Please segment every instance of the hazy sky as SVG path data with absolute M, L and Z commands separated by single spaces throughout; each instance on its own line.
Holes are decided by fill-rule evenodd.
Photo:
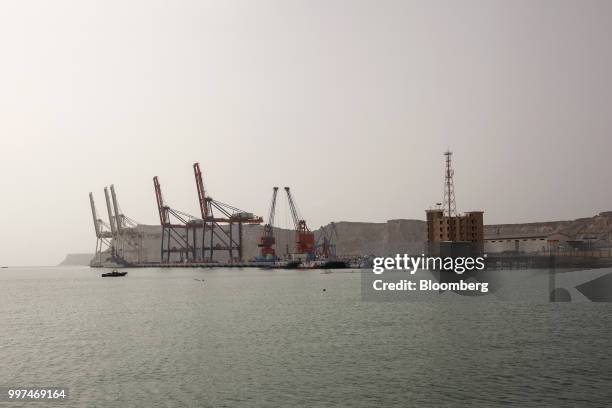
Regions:
M 87 193 L 92 190 L 104 219 L 103 186 L 115 183 L 124 213 L 144 223 L 158 223 L 152 177 L 159 176 L 167 203 L 174 207 L 197 215 L 197 198 L 191 165 L 200 160 L 207 188 L 213 197 L 264 216 L 267 210 L 273 185 L 290 185 L 311 229 L 334 220 L 382 222 L 394 218 L 424 218 L 424 209 L 442 199 L 443 151 L 449 147 L 455 152 L 456 198 L 459 211 L 484 209 L 486 224 L 578 218 L 612 208 L 612 190 L 609 181 L 612 170 L 612 1 L 354 1 L 83 1 L 43 1 L 4 1 L 0 7 L 0 65 L 1 211 L 0 264 L 17 265 L 56 264 L 68 252 L 93 252 L 95 241 Z

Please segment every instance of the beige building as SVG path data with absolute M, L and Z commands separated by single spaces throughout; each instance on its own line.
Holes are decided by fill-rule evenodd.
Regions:
M 558 249 L 560 250 L 567 249 L 573 246 L 574 241 L 570 241 L 570 239 L 567 235 L 559 233 L 523 233 L 525 234 L 505 235 L 499 235 L 487 236 L 484 241 L 484 249 L 485 253 L 531 253 L 546 252 L 552 249 Z
M 483 250 L 484 237 L 483 218 L 484 211 L 477 211 L 467 212 L 463 215 L 454 217 L 445 216 L 442 209 L 435 209 L 431 210 L 426 210 L 427 224 L 427 239 L 430 249 L 434 245 L 444 242 L 469 242 L 473 244 L 473 249 L 480 254 Z

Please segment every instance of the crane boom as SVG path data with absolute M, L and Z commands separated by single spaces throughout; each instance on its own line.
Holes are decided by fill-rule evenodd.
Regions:
M 111 185 L 110 188 L 112 201 L 115 215 L 115 220 L 117 231 L 117 233 L 120 237 L 122 234 L 122 216 L 120 213 L 118 204 L 116 194 L 114 187 L 114 185 Z
M 160 222 L 162 226 L 169 224 L 168 215 L 166 211 L 166 207 L 164 203 L 160 185 L 157 175 L 153 179 L 156 197 L 156 200 L 158 208 L 160 218 Z
M 273 192 L 268 218 L 268 222 L 264 226 L 263 230 L 263 234 L 258 245 L 261 249 L 261 257 L 266 258 L 270 257 L 275 258 L 275 249 L 274 251 L 275 239 L 273 229 L 274 223 L 276 202 L 278 187 L 273 187 Z
M 109 196 L 108 189 L 109 188 L 105 187 L 104 190 L 107 208 L 108 211 L 109 221 L 113 238 L 117 237 L 116 236 L 116 231 L 115 220 L 114 218 Z
M 309 257 L 314 257 L 314 249 L 315 245 L 314 238 L 314 234 L 308 228 L 305 220 L 301 216 L 291 194 L 289 187 L 285 187 L 296 232 L 296 253 L 301 254 L 305 254 Z
M 290 187 L 285 187 L 285 190 L 287 195 L 291 213 L 294 224 L 294 226 L 296 230 L 300 230 L 301 225 L 303 222 L 303 226 L 307 229 L 305 221 L 302 220 L 298 210 L 296 206 L 290 191 Z
M 273 195 L 270 207 L 268 219 L 268 225 L 269 225 L 271 229 L 274 225 L 275 213 L 276 201 L 278 189 L 278 187 L 273 187 Z
M 93 196 L 92 192 L 90 192 L 89 195 L 90 202 L 92 214 L 96 235 L 97 239 L 101 237 L 101 232 L 99 224 Z
M 208 210 L 208 205 L 206 199 L 205 191 L 202 177 L 202 173 L 199 166 L 199 163 L 194 163 L 193 167 L 198 195 L 199 203 L 201 214 L 203 220 L 207 220 L 209 215 Z

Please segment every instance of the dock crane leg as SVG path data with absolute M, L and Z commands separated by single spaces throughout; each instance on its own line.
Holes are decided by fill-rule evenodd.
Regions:
M 210 258 L 211 262 L 214 258 L 214 249 L 213 245 L 214 241 L 214 224 L 211 224 L 210 233 Z
M 229 248 L 229 254 L 230 262 L 233 261 L 233 239 L 232 235 L 233 229 L 233 224 L 231 221 L 229 224 L 229 239 L 230 243 Z
M 242 223 L 239 223 L 239 244 L 238 248 L 239 254 L 239 259 L 242 263 L 243 257 L 243 227 Z

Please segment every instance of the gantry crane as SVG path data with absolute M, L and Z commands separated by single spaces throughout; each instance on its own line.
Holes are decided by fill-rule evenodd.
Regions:
M 126 253 L 136 254 L 135 258 L 132 254 L 132 261 L 136 260 L 140 260 L 140 250 L 142 246 L 142 235 L 132 229 L 138 225 L 136 221 L 126 216 L 122 211 L 118 201 L 116 191 L 114 185 L 110 184 L 110 190 L 114 213 L 114 218 L 116 231 L 115 246 L 118 258 L 125 260 Z M 133 240 L 135 234 L 137 240 Z
M 113 207 L 115 211 L 115 217 L 117 230 L 119 235 L 122 235 L 128 228 L 132 228 L 136 227 L 139 223 L 124 214 L 119 203 L 114 185 L 110 185 L 111 198 L 113 203 Z
M 268 220 L 267 224 L 264 225 L 263 230 L 263 234 L 260 239 L 260 243 L 258 245 L 260 248 L 260 255 L 262 259 L 269 259 L 274 260 L 276 257 L 274 246 L 276 242 L 273 229 L 275 216 L 276 202 L 278 187 L 273 187 L 273 193 L 269 211 Z
M 336 225 L 333 221 L 327 226 L 320 228 L 320 234 L 315 244 L 315 251 L 317 258 L 330 259 L 335 259 L 336 255 L 336 241 L 338 237 Z
M 165 203 L 158 178 L 153 178 L 157 204 L 162 230 L 161 262 L 166 263 L 177 261 L 176 257 L 172 261 L 172 253 L 178 253 L 178 262 L 206 262 L 213 261 L 215 251 L 228 251 L 229 261 L 242 260 L 242 230 L 243 224 L 259 224 L 263 221 L 261 217 L 257 217 L 252 214 L 213 199 L 206 194 L 199 163 L 194 163 L 193 167 L 198 195 L 201 219 L 172 208 Z M 234 235 L 234 225 L 238 225 L 238 239 Z
M 314 233 L 309 230 L 305 221 L 302 217 L 292 197 L 289 187 L 284 187 L 288 198 L 291 213 L 296 233 L 296 243 L 295 254 L 304 254 L 309 259 L 314 258 L 314 252 L 315 246 Z
M 195 220 L 190 223 L 191 228 L 201 228 L 201 244 L 200 251 L 193 250 L 196 258 L 201 261 L 214 261 L 214 251 L 227 251 L 230 261 L 241 261 L 243 257 L 243 224 L 260 224 L 264 219 L 225 203 L 218 201 L 207 195 L 204 186 L 202 174 L 199 164 L 194 162 L 193 166 L 200 210 L 201 220 Z M 234 235 L 234 225 L 238 226 L 238 239 Z M 197 240 L 194 234 L 193 247 L 197 247 Z M 233 256 L 235 251 L 238 257 Z
M 161 251 L 160 257 L 162 263 L 171 263 L 172 254 L 175 253 L 179 256 L 178 262 L 183 262 L 193 260 L 193 254 L 195 254 L 195 248 L 190 245 L 189 240 L 189 234 L 190 228 L 188 224 L 197 218 L 168 206 L 164 201 L 159 181 L 157 175 L 153 179 L 157 205 L 162 228 Z
M 109 226 L 101 219 L 98 216 L 92 192 L 90 192 L 89 195 L 90 203 L 96 236 L 96 244 L 95 255 L 94 259 L 97 261 L 91 265 L 102 266 L 102 252 L 107 249 L 111 248 L 113 235 L 111 231 L 109 231 Z

